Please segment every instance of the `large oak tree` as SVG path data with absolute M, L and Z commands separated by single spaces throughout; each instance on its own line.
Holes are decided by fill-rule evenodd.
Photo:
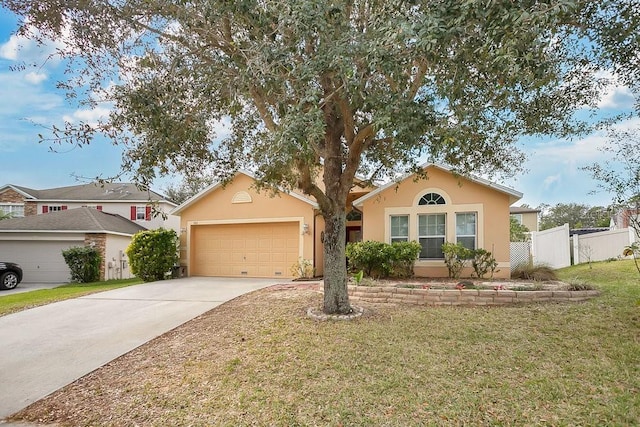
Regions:
M 416 171 L 418 163 L 427 159 L 446 163 L 461 173 L 512 173 L 518 170 L 522 158 L 514 143 L 521 134 L 568 134 L 580 128 L 571 118 L 575 109 L 594 104 L 601 82 L 597 79 L 598 64 L 583 39 L 601 10 L 579 0 L 416 0 L 412 1 L 210 0 L 2 0 L 2 4 L 24 18 L 23 34 L 36 38 L 61 38 L 69 48 L 59 53 L 69 58 L 69 80 L 63 84 L 73 95 L 91 101 L 106 99 L 113 103 L 112 115 L 100 125 L 76 124 L 53 130 L 56 137 L 86 144 L 100 131 L 127 148 L 122 168 L 133 171 L 141 184 L 148 184 L 158 175 L 177 170 L 186 174 L 212 166 L 217 178 L 229 178 L 238 167 L 254 171 L 260 186 L 298 189 L 315 198 L 326 223 L 324 244 L 325 276 L 324 310 L 328 313 L 348 313 L 351 309 L 347 296 L 344 246 L 346 199 L 357 173 L 368 179 L 390 178 L 400 171 Z M 215 139 L 216 122 L 229 120 L 230 134 L 221 140 Z

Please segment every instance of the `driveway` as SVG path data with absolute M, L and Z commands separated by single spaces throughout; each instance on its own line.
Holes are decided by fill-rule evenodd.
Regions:
M 0 317 L 0 420 L 6 417 L 154 338 L 242 294 L 278 283 L 282 283 L 282 279 L 239 279 L 195 277 L 148 283 L 95 294 L 51 304 Z

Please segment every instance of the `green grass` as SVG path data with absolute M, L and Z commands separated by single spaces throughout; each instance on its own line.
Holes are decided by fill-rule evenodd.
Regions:
M 588 283 L 602 290 L 602 295 L 582 303 L 550 303 L 501 307 L 423 307 L 379 304 L 366 306 L 365 316 L 352 321 L 315 322 L 304 316 L 305 307 L 321 304 L 321 296 L 311 291 L 258 291 L 233 300 L 135 350 L 18 414 L 19 419 L 68 425 L 223 426 L 524 426 L 617 426 L 640 425 L 640 306 L 640 279 L 631 262 L 619 261 L 572 267 L 558 272 L 561 278 Z
M 51 303 L 90 294 L 133 285 L 143 282 L 135 277 L 134 279 L 112 280 L 100 282 L 84 283 L 74 283 L 62 285 L 51 289 L 44 289 L 27 292 L 13 294 L 4 296 L 0 293 L 0 316 Z

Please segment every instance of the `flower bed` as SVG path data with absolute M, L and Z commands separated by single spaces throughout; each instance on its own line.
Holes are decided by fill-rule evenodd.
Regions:
M 545 302 L 554 301 L 559 302 L 570 301 L 575 302 L 588 300 L 600 294 L 599 290 L 567 290 L 569 285 L 557 282 L 543 284 L 511 282 L 493 282 L 473 283 L 473 289 L 468 289 L 469 283 L 435 283 L 431 282 L 420 284 L 403 284 L 376 286 L 365 286 L 349 285 L 348 290 L 350 298 L 357 301 L 363 301 L 377 303 L 395 303 L 438 306 L 447 305 L 502 305 Z

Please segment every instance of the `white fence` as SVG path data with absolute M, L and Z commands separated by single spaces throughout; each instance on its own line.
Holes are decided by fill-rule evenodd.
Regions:
M 545 265 L 555 269 L 566 267 L 571 265 L 569 230 L 569 224 L 563 224 L 565 225 L 546 230 L 531 233 L 531 252 L 533 263 Z
M 542 264 L 547 265 L 555 269 L 586 262 L 602 261 L 622 256 L 623 248 L 634 242 L 636 237 L 633 229 L 628 228 L 574 236 L 569 239 L 569 226 L 566 224 L 562 226 L 547 230 L 531 233 L 531 242 L 511 242 L 511 268 L 515 269 L 518 265 L 531 261 L 535 264 Z
M 530 262 L 531 256 L 531 247 L 530 242 L 527 241 L 523 242 L 510 242 L 510 265 L 512 270 L 522 265 L 526 265 Z
M 622 256 L 623 247 L 630 245 L 635 240 L 635 234 L 632 228 L 625 228 L 623 229 L 612 230 L 582 235 L 574 235 L 572 240 L 573 248 L 573 263 L 576 264 L 594 261 L 601 261 Z

